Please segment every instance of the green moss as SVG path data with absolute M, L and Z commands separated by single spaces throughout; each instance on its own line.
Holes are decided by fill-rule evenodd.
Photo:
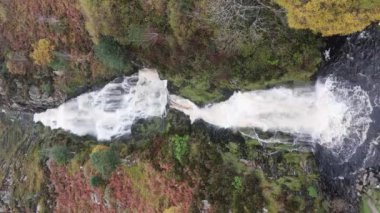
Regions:
M 372 213 L 371 209 L 368 204 L 367 202 L 368 197 L 364 196 L 361 201 L 360 206 L 360 213 Z
M 212 88 L 210 79 L 206 79 L 205 78 L 201 79 L 192 79 L 186 83 L 189 85 L 183 84 L 180 87 L 179 92 L 182 96 L 191 100 L 199 104 L 204 104 L 212 102 L 219 100 L 223 97 L 217 90 Z
M 286 186 L 287 188 L 288 189 L 292 191 L 300 191 L 301 187 L 301 181 L 296 177 L 282 177 L 276 181 L 280 185 Z
M 317 188 L 316 190 L 315 186 L 310 186 L 306 189 L 308 190 L 308 195 L 313 198 L 316 198 L 318 195 Z
M 231 185 L 233 186 L 234 190 L 240 192 L 242 189 L 243 191 L 243 186 L 241 177 L 237 176 L 236 175 L 233 179 L 233 181 Z

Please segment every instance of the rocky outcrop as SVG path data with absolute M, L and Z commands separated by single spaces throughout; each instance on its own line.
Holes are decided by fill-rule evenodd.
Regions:
M 36 112 L 55 107 L 63 103 L 67 99 L 66 95 L 59 91 L 44 91 L 43 86 L 36 84 L 31 84 L 25 81 L 21 78 L 15 78 L 5 79 L 0 77 L 0 95 L 1 107 L 6 108 L 10 110 L 30 112 Z

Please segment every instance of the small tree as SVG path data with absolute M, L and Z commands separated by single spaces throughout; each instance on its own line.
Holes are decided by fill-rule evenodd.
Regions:
M 108 149 L 101 149 L 98 151 L 94 152 L 90 155 L 91 161 L 96 170 L 101 174 L 103 178 L 107 178 L 117 167 L 119 165 L 120 161 L 118 154 L 112 149 L 110 148 L 106 148 Z
M 55 48 L 51 41 L 50 41 L 47 39 L 41 39 L 31 46 L 33 47 L 33 51 L 30 55 L 30 56 L 34 61 L 35 64 L 40 65 L 46 65 L 50 63 L 53 59 L 53 52 Z
M 57 164 L 61 165 L 65 165 L 64 164 L 68 163 L 71 158 L 71 155 L 67 147 L 65 146 L 56 146 L 52 148 L 51 147 L 49 154 L 51 159 L 52 158 Z

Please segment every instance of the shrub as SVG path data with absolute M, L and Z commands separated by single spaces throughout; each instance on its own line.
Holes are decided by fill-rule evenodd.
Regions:
M 129 71 L 131 68 L 129 64 L 124 61 L 126 61 L 125 57 L 124 59 L 125 51 L 121 45 L 110 37 L 103 37 L 99 42 L 94 48 L 95 52 L 95 54 L 100 61 L 106 66 L 112 69 L 119 71 Z
M 234 189 L 234 190 L 239 191 L 241 191 L 243 189 L 243 185 L 242 182 L 241 177 L 237 176 L 235 176 L 233 180 L 232 185 Z
M 66 70 L 68 69 L 70 65 L 69 66 L 69 61 L 63 57 L 60 57 L 59 56 L 55 57 L 49 64 L 49 67 L 56 71 L 61 70 Z
M 50 63 L 53 59 L 53 52 L 55 48 L 53 44 L 47 39 L 41 39 L 31 46 L 33 47 L 33 51 L 30 55 L 30 56 L 34 61 L 35 64 L 40 65 L 46 65 Z
M 363 30 L 367 26 L 372 22 L 380 19 L 380 4 L 369 0 L 360 0 L 356 1 L 348 0 L 312 0 L 308 1 L 296 0 L 276 0 L 276 2 L 286 9 L 288 13 L 288 23 L 290 27 L 298 29 L 310 29 L 315 32 L 320 32 L 323 36 L 340 35 L 344 35 Z
M 105 182 L 102 178 L 103 177 L 97 176 L 92 176 L 90 180 L 90 185 L 94 187 L 98 187 L 103 185 Z
M 50 152 L 50 157 L 59 165 L 64 165 L 67 163 L 68 163 L 72 156 L 71 155 L 67 147 L 65 146 L 55 146 L 51 148 L 49 154 Z
M 105 178 L 109 177 L 112 172 L 116 169 L 120 162 L 119 156 L 118 155 L 113 149 L 109 148 L 107 149 L 106 149 L 94 152 L 90 155 L 91 161 L 96 170 L 100 173 L 103 178 Z
M 188 135 L 184 136 L 180 136 L 176 135 L 171 138 L 171 141 L 173 145 L 173 157 L 181 164 L 183 163 L 183 159 L 186 154 L 188 154 L 189 150 L 189 146 L 188 141 L 189 141 L 189 137 Z

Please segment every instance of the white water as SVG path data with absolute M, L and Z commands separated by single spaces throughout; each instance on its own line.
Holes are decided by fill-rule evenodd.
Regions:
M 50 109 L 45 112 L 33 115 L 35 123 L 39 121 L 53 129 L 62 128 L 80 136 L 87 135 L 92 135 L 96 137 L 100 140 L 109 140 L 113 137 L 121 136 L 130 133 L 132 124 L 136 119 L 157 116 L 163 116 L 165 112 L 168 98 L 167 80 L 160 80 L 158 74 L 155 70 L 143 69 L 136 75 L 124 78 L 122 82 L 118 83 L 109 83 L 103 89 L 81 95 L 63 104 L 55 109 Z
M 237 92 L 227 101 L 200 108 L 190 101 L 175 95 L 170 95 L 170 106 L 188 114 L 192 121 L 201 119 L 213 125 L 225 128 L 258 128 L 265 131 L 279 131 L 299 136 L 311 137 L 312 141 L 332 148 L 343 155 L 353 153 L 354 149 L 364 141 L 371 121 L 370 116 L 372 109 L 368 95 L 358 86 L 353 87 L 337 81 L 329 77 L 325 82 L 319 82 L 314 86 L 294 89 L 284 88 L 278 88 L 248 92 Z M 61 128 L 78 135 L 94 135 L 100 140 L 108 140 L 112 138 L 130 133 L 130 127 L 136 119 L 164 115 L 169 95 L 166 87 L 168 82 L 159 79 L 157 72 L 153 70 L 144 69 L 137 75 L 127 77 L 120 83 L 109 83 L 101 90 L 84 94 L 58 107 L 39 114 L 35 114 L 34 119 L 54 129 Z
M 295 135 L 310 136 L 314 142 L 317 142 L 326 146 L 339 149 L 344 152 L 352 152 L 354 148 L 364 141 L 371 121 L 370 116 L 372 109 L 368 95 L 359 87 L 349 87 L 337 82 L 333 78 L 329 78 L 323 83 L 319 82 L 313 87 L 291 89 L 287 88 L 278 88 L 248 92 L 237 92 L 227 101 L 200 108 L 188 100 L 171 94 L 171 106 L 189 115 L 192 121 L 202 119 L 207 122 L 223 128 L 258 128 L 265 131 L 279 131 Z

